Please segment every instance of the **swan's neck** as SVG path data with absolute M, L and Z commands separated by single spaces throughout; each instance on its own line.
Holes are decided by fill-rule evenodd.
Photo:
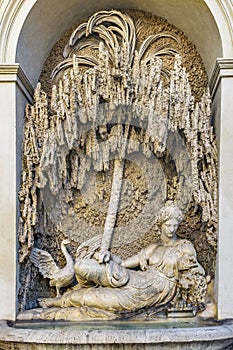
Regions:
M 72 258 L 68 252 L 64 243 L 61 243 L 61 249 L 65 257 L 67 263 L 73 263 L 73 259 Z

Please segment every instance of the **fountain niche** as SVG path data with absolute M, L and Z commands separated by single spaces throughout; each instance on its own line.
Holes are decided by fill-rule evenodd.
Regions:
M 34 104 L 26 109 L 24 133 L 21 188 L 20 193 L 19 252 L 20 274 L 19 304 L 20 310 L 11 341 L 13 349 L 21 349 L 27 342 L 27 348 L 86 349 L 130 349 L 137 345 L 141 349 L 161 348 L 220 349 L 232 344 L 229 336 L 230 322 L 228 326 L 215 321 L 214 281 L 217 246 L 217 154 L 214 130 L 211 124 L 211 103 L 204 66 L 195 46 L 177 29 L 162 19 L 139 11 L 112 11 L 99 11 L 62 38 L 47 60 L 34 96 Z M 63 59 L 58 50 L 64 42 Z M 21 341 L 16 339 L 21 333 Z

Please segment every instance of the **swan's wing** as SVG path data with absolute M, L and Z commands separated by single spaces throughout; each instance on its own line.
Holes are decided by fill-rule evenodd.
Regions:
M 58 268 L 53 259 L 51 255 L 47 252 L 46 251 L 35 248 L 33 248 L 30 255 L 30 259 L 35 266 L 38 267 L 38 268 L 40 272 L 43 276 L 45 278 L 49 278 L 49 279 L 53 278 L 55 274 L 59 272 L 60 269 Z
M 100 248 L 102 239 L 102 234 L 98 235 L 97 235 L 86 241 L 81 244 L 78 248 L 76 252 L 76 258 L 83 259 L 91 258 L 94 253 Z

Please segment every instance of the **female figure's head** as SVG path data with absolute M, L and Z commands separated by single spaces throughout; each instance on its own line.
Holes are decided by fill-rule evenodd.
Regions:
M 173 201 L 167 201 L 164 207 L 161 209 L 158 220 L 161 226 L 161 239 L 165 245 L 166 244 L 174 237 L 177 230 L 178 226 L 182 219 L 182 213 L 180 209 L 175 205 Z

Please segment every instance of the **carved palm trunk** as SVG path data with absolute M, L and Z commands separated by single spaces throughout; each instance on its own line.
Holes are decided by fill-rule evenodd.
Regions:
M 122 184 L 124 168 L 124 160 L 119 159 L 115 159 L 114 164 L 114 170 L 112 182 L 111 193 L 110 200 L 105 223 L 103 235 L 101 245 L 101 250 L 102 252 L 107 251 L 109 250 L 111 245 L 111 241 L 113 237 L 114 229 L 117 217 L 117 213 L 118 211 L 121 193 Z
M 112 181 L 111 193 L 110 200 L 105 223 L 102 241 L 101 246 L 101 250 L 102 252 L 110 250 L 111 245 L 111 241 L 113 237 L 115 224 L 116 222 L 119 205 L 121 194 L 122 185 L 124 169 L 124 163 L 125 165 L 124 159 L 126 151 L 127 144 L 127 140 L 129 135 L 129 125 L 126 125 L 121 158 L 115 159 L 114 164 L 114 171 Z

